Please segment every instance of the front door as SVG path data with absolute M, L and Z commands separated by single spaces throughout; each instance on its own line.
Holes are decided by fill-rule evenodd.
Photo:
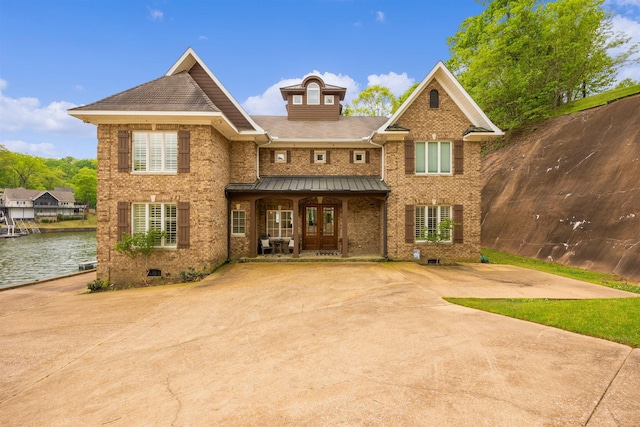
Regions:
M 336 250 L 338 241 L 337 230 L 337 223 L 336 219 L 337 209 L 337 205 L 306 205 L 304 209 L 303 238 L 302 250 Z

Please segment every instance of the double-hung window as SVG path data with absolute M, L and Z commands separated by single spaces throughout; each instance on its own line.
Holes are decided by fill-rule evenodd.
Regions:
M 156 246 L 161 247 L 175 247 L 177 243 L 177 209 L 176 204 L 160 203 L 134 203 L 132 206 L 133 217 L 132 226 L 132 234 L 141 233 L 147 233 L 152 230 L 164 232 L 163 237 L 156 242 Z
M 451 229 L 439 227 L 443 220 L 451 220 L 451 206 L 415 206 L 415 237 L 416 241 L 434 241 L 451 242 Z
M 417 174 L 450 174 L 452 170 L 452 157 L 451 142 L 429 141 L 431 142 L 415 142 L 415 168 Z
M 267 232 L 271 238 L 281 238 L 292 237 L 293 233 L 293 211 L 289 210 L 267 210 Z
M 246 232 L 246 212 L 243 210 L 232 210 L 232 235 L 237 236 L 244 236 Z
M 177 172 L 178 144 L 177 132 L 133 132 L 133 171 L 138 172 Z

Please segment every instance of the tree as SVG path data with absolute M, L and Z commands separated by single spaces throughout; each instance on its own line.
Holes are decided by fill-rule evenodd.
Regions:
M 393 106 L 391 113 L 395 113 L 398 109 L 415 90 L 419 85 L 419 83 L 414 83 L 411 87 L 406 90 L 403 94 L 394 101 Z
M 366 87 L 352 102 L 352 106 L 346 106 L 344 115 L 361 116 L 390 116 L 395 101 L 395 97 L 388 88 L 377 85 Z
M 73 178 L 74 197 L 78 201 L 83 202 L 95 208 L 97 201 L 97 174 L 96 170 L 85 167 L 81 168 Z
M 452 55 L 447 65 L 470 94 L 500 127 L 513 128 L 527 122 L 543 118 L 561 104 L 601 91 L 612 84 L 618 66 L 636 51 L 637 45 L 615 57 L 610 57 L 607 50 L 624 44 L 630 39 L 612 32 L 610 17 L 603 7 L 604 0 L 559 0 L 548 2 L 533 0 L 484 0 L 485 10 L 479 15 L 468 18 L 462 23 L 459 31 L 447 41 Z
M 36 188 L 39 184 L 39 175 L 45 171 L 46 167 L 42 159 L 40 158 L 18 153 L 14 153 L 13 160 L 11 164 L 11 167 L 16 174 L 18 179 L 18 186 L 26 188 Z

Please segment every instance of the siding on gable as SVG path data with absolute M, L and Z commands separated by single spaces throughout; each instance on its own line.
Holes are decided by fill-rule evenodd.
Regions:
M 224 93 L 221 89 L 208 75 L 202 66 L 197 63 L 190 69 L 189 73 L 194 80 L 202 89 L 211 100 L 239 130 L 252 130 L 253 128 L 249 122 Z

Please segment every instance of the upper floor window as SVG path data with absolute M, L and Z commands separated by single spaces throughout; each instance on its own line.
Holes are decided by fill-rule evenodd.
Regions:
M 451 142 L 415 142 L 415 172 L 421 174 L 450 174 L 452 161 Z
M 141 233 L 146 233 L 152 230 L 164 232 L 163 237 L 158 240 L 155 246 L 162 247 L 175 247 L 177 243 L 177 208 L 176 204 L 159 203 L 134 203 L 132 206 L 132 212 L 133 218 L 132 225 L 132 234 Z
M 430 108 L 439 108 L 439 92 L 434 89 L 430 91 L 429 104 Z
M 333 105 L 334 103 L 334 95 L 325 95 L 324 98 L 324 104 L 327 105 Z
M 312 105 L 318 105 L 320 102 L 320 88 L 318 84 L 316 83 L 310 83 L 307 88 L 307 104 Z
M 177 132 L 133 132 L 133 171 L 140 172 L 177 172 L 178 148 L 178 143 Z
M 302 105 L 303 101 L 303 96 L 301 95 L 293 95 L 292 97 L 292 101 L 293 105 Z

